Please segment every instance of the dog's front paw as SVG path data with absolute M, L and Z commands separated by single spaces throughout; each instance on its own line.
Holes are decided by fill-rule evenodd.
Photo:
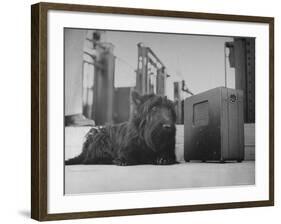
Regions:
M 128 164 L 128 162 L 126 160 L 122 159 L 117 159 L 113 160 L 113 162 L 115 165 L 122 166 L 127 166 Z
M 168 165 L 177 163 L 175 160 L 175 159 L 167 157 L 158 157 L 156 160 L 156 164 L 159 165 Z

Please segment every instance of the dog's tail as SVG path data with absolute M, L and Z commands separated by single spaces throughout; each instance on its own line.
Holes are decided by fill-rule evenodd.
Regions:
M 84 160 L 84 156 L 82 152 L 81 154 L 73 158 L 69 159 L 65 161 L 65 165 L 73 165 L 82 164 L 83 160 Z

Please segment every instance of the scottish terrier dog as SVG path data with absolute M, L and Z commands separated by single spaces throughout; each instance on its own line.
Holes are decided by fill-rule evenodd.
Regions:
M 147 164 L 167 165 L 176 163 L 175 150 L 175 140 L 176 128 L 175 123 L 176 119 L 176 115 L 173 102 L 169 100 L 165 97 L 152 94 L 140 96 L 136 91 L 132 92 L 133 110 L 132 114 L 128 122 L 114 125 L 109 125 L 97 128 L 92 128 L 86 136 L 82 152 L 79 156 L 65 161 L 65 165 L 82 164 L 114 164 L 124 166 L 128 165 Z

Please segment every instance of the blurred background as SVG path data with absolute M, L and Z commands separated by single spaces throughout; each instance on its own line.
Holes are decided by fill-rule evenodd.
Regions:
M 65 112 L 67 125 L 103 125 L 109 123 L 118 123 L 128 120 L 131 109 L 130 92 L 135 89 L 142 94 L 153 93 L 166 96 L 177 103 L 177 124 L 183 124 L 183 99 L 192 95 L 220 86 L 225 86 L 229 88 L 240 89 L 244 90 L 244 118 L 246 123 L 255 123 L 255 38 L 210 36 L 158 33 L 74 29 L 65 28 Z

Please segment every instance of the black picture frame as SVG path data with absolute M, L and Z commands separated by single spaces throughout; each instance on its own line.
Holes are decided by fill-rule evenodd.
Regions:
M 31 6 L 31 26 L 32 30 L 31 35 L 32 40 L 31 49 L 31 56 L 32 60 L 31 67 L 31 117 L 31 132 L 32 136 L 31 155 L 32 159 L 31 168 L 31 217 L 39 221 L 88 218 L 148 214 L 207 210 L 269 206 L 274 206 L 274 18 L 268 17 L 232 15 L 188 12 L 133 8 L 126 8 L 82 5 L 47 3 L 39 3 Z M 59 10 L 77 12 L 96 12 L 110 14 L 124 14 L 140 16 L 154 16 L 172 18 L 189 18 L 209 20 L 262 23 L 269 25 L 269 116 L 269 193 L 269 199 L 261 201 L 248 201 L 228 203 L 223 203 L 196 205 L 176 206 L 145 208 L 134 208 L 121 210 L 93 211 L 69 213 L 52 214 L 48 214 L 47 167 L 47 156 L 48 152 L 47 143 L 47 128 L 48 124 L 47 113 L 48 109 L 47 96 L 47 47 L 47 27 L 48 25 L 47 14 L 49 10 Z

